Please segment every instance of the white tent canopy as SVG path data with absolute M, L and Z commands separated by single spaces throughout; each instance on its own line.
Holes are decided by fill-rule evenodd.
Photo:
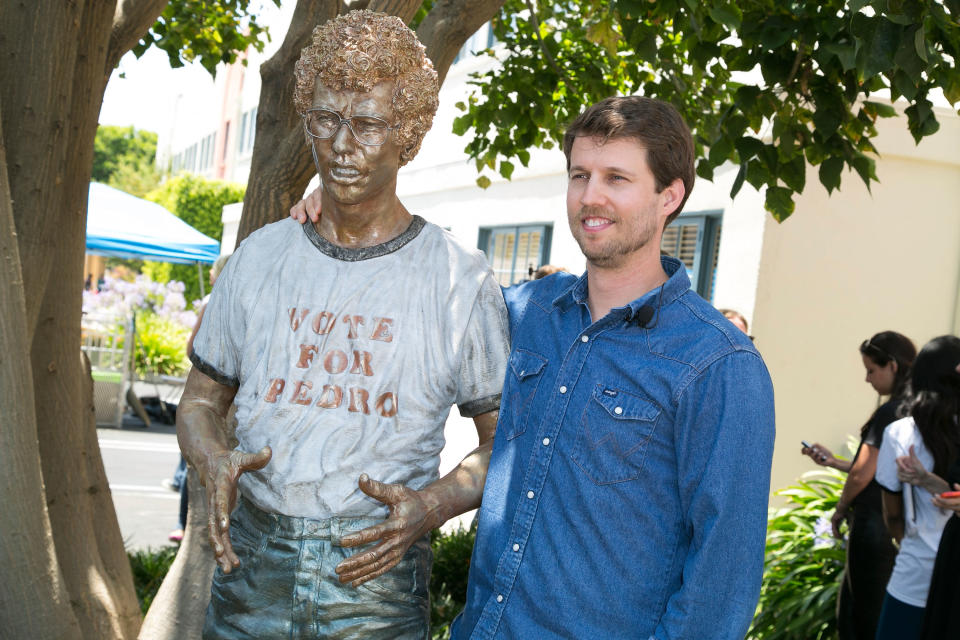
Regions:
M 218 258 L 220 247 L 217 241 L 201 233 L 158 204 L 134 196 L 100 183 L 91 183 L 89 188 L 86 244 L 86 253 L 115 257 L 145 259 L 163 262 L 184 263 L 212 263 Z

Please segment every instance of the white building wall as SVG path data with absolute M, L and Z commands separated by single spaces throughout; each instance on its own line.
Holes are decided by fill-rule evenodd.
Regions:
M 960 271 L 960 120 L 954 111 L 939 110 L 940 132 L 916 145 L 908 133 L 904 119 L 878 121 L 878 182 L 869 193 L 855 172 L 845 173 L 841 190 L 829 197 L 817 179 L 816 167 L 808 169 L 806 192 L 797 199 L 796 212 L 781 225 L 769 219 L 765 224 L 755 313 L 757 344 L 769 367 L 775 386 L 778 431 L 772 482 L 774 489 L 785 486 L 815 466 L 799 453 L 801 439 L 820 442 L 846 456 L 846 439 L 858 433 L 878 401 L 875 392 L 864 381 L 865 373 L 858 350 L 861 341 L 882 330 L 894 330 L 909 336 L 919 348 L 933 336 L 958 332 L 957 301 Z

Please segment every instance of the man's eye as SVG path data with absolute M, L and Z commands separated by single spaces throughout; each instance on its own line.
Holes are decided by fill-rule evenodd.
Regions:
M 359 132 L 370 133 L 378 131 L 384 128 L 384 125 L 377 121 L 355 118 L 353 122 L 355 129 Z

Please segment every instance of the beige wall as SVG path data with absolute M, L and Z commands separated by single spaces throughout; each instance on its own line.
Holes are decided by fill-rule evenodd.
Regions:
M 916 147 L 906 131 L 905 120 L 883 123 L 877 146 L 882 155 L 876 166 L 880 184 L 873 184 L 871 196 L 855 173 L 844 174 L 842 190 L 828 197 L 814 170 L 808 171 L 806 193 L 798 200 L 795 214 L 781 225 L 770 221 L 765 228 L 754 319 L 756 341 L 771 371 L 775 387 L 778 430 L 772 481 L 773 489 L 782 488 L 816 465 L 799 454 L 800 440 L 817 441 L 845 454 L 847 437 L 857 433 L 876 404 L 877 396 L 864 381 L 864 371 L 857 348 L 862 340 L 881 330 L 892 329 L 910 336 L 919 347 L 933 336 L 960 332 L 957 325 L 958 279 L 960 264 L 960 122 L 954 112 L 938 112 L 942 130 L 933 138 Z

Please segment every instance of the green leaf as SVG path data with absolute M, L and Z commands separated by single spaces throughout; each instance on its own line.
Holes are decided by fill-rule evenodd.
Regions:
M 732 185 L 730 195 L 731 199 L 737 195 L 741 189 L 745 180 L 747 167 L 747 162 L 741 162 L 740 165 L 739 170 Z
M 484 175 L 480 175 L 476 180 L 477 185 L 482 189 L 487 189 L 491 185 L 491 181 L 488 177 Z
M 871 109 L 877 116 L 885 118 L 897 116 L 897 111 L 893 106 L 885 103 L 870 101 L 865 101 L 863 104 L 870 107 Z
M 849 43 L 828 43 L 820 46 L 822 49 L 837 57 L 844 71 L 849 71 L 855 68 L 856 63 L 857 48 L 855 44 Z
M 829 195 L 835 189 L 839 189 L 841 182 L 841 176 L 844 165 L 843 158 L 827 158 L 820 166 L 819 171 L 819 178 L 821 183 L 827 190 Z
M 508 180 L 510 180 L 514 170 L 514 166 L 511 162 L 507 161 L 500 161 L 499 172 L 502 176 Z
M 765 203 L 765 207 L 774 217 L 778 222 L 782 222 L 792 214 L 795 208 L 795 205 L 792 199 L 793 191 L 787 188 L 775 186 L 771 186 L 767 188 Z
M 801 193 L 805 185 L 806 169 L 806 162 L 801 152 L 797 152 L 797 155 L 787 162 L 781 162 L 780 167 L 779 178 L 794 192 Z
M 742 12 L 733 4 L 725 5 L 714 6 L 709 9 L 709 15 L 714 21 L 727 27 L 731 30 L 736 30 L 740 28 L 742 20 Z
M 459 136 L 465 135 L 466 133 L 474 123 L 473 118 L 469 113 L 454 119 L 452 129 L 453 133 Z
M 876 174 L 875 167 L 875 160 L 867 156 L 860 154 L 854 158 L 851 164 L 866 186 L 869 192 L 871 189 L 871 180 L 878 181 Z

